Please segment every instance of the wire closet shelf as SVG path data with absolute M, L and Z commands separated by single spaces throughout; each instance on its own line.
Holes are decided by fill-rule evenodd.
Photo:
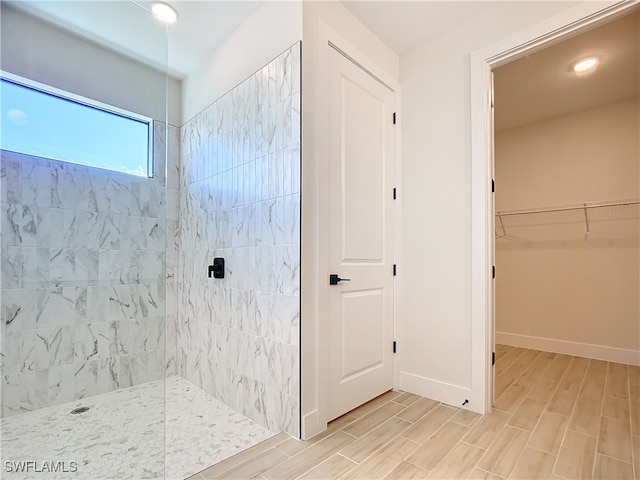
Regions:
M 545 207 L 496 211 L 495 216 L 496 220 L 496 235 L 499 237 L 507 237 L 507 229 L 510 225 L 504 225 L 507 218 L 514 219 L 520 216 L 540 215 L 545 214 L 550 215 L 555 214 L 559 215 L 571 213 L 571 221 L 576 221 L 575 215 L 580 213 L 580 218 L 584 223 L 587 236 L 590 232 L 591 226 L 590 222 L 601 220 L 631 220 L 640 218 L 640 198 L 631 198 L 629 199 L 603 201 Z M 557 220 L 562 223 L 562 218 Z M 502 234 L 498 233 L 501 229 Z

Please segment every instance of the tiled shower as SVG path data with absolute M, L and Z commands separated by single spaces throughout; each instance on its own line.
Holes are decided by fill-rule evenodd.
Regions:
M 162 378 L 164 374 L 165 314 L 165 249 L 166 237 L 165 165 L 163 144 L 164 126 L 157 123 L 154 178 L 143 178 L 9 152 L 2 152 L 2 303 L 3 363 L 2 416 L 6 417 Z
M 185 380 L 198 392 L 210 395 L 267 430 L 299 435 L 300 413 L 300 44 L 296 44 L 179 128 L 154 122 L 154 178 L 138 177 L 3 151 L 1 161 L 1 223 L 2 425 L 6 434 L 10 421 L 49 411 L 59 413 L 88 402 L 98 410 L 103 395 L 144 391 L 146 385 L 162 385 L 165 379 L 180 377 L 180 382 L 171 381 L 171 390 Z M 167 397 L 153 404 L 154 426 L 168 421 L 167 409 L 181 410 L 181 398 L 193 397 L 177 393 L 172 407 Z M 208 269 L 215 257 L 225 258 L 225 278 L 209 278 Z M 36 430 L 19 434 L 45 435 L 40 424 Z M 154 444 L 153 449 L 169 448 L 166 441 Z M 128 402 L 146 405 L 143 396 Z
M 273 431 L 285 431 L 299 436 L 300 238 L 300 45 L 296 44 L 189 121 L 182 128 L 179 202 L 179 250 L 177 323 L 173 325 L 176 342 L 175 368 L 180 375 L 233 408 Z M 225 259 L 226 274 L 223 279 L 208 278 L 208 267 L 216 257 Z

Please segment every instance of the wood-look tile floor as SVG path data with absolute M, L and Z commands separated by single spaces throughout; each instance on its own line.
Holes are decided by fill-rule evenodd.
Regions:
M 612 363 L 501 345 L 497 347 L 496 378 L 496 400 L 492 413 L 483 416 L 408 393 L 390 391 L 334 421 L 325 432 L 305 442 L 281 434 L 193 476 L 190 480 L 217 479 L 425 479 L 630 479 L 640 480 L 640 367 Z

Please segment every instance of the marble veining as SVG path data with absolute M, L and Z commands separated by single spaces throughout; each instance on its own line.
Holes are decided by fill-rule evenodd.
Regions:
M 2 404 L 2 462 L 14 455 L 29 459 L 78 461 L 81 468 L 76 478 L 159 478 L 166 467 L 167 478 L 183 478 L 279 430 L 299 434 L 300 237 L 300 44 L 295 45 L 206 109 L 180 129 L 154 123 L 154 178 L 148 179 L 0 151 L 1 264 Z M 206 267 L 216 255 L 227 258 L 227 277 L 215 281 L 207 276 Z M 69 417 L 68 408 L 83 404 L 104 416 Z M 163 379 L 167 374 L 167 410 L 163 410 Z M 247 438 L 236 435 L 237 430 L 249 432 Z M 161 457 L 166 447 L 167 462 Z
M 179 221 L 178 231 L 177 314 L 175 330 L 171 334 L 175 341 L 175 355 L 169 362 L 177 373 L 274 432 L 285 430 L 294 435 L 299 434 L 300 238 L 300 45 L 296 44 L 197 115 L 181 128 L 180 185 L 176 217 Z M 206 268 L 215 256 L 227 259 L 225 279 L 209 279 Z
M 4 419 L 0 422 L 2 438 L 0 450 L 4 479 L 40 479 L 125 480 L 160 479 L 181 480 L 270 437 L 273 433 L 233 410 L 184 379 L 176 376 L 146 383 Z M 6 472 L 6 462 L 36 461 L 41 468 L 44 462 L 64 462 L 68 468 L 74 461 L 78 471 L 66 473 L 35 473 Z M 75 415 L 69 412 L 78 407 L 90 407 L 87 412 Z
M 176 209 L 177 179 L 166 180 L 165 165 L 169 161 L 171 174 L 178 174 L 179 129 L 154 122 L 154 178 L 139 177 L 0 150 L 1 212 L 1 281 L 0 332 L 2 336 L 2 417 L 9 416 L 162 378 L 166 367 L 165 346 L 167 259 L 172 258 L 171 270 L 174 276 L 177 269 Z M 167 183 L 174 187 L 172 224 L 168 224 Z M 174 343 L 169 350 L 174 360 L 176 348 Z M 173 143 L 165 150 L 167 135 Z M 167 245 L 173 245 L 171 258 L 167 252 Z

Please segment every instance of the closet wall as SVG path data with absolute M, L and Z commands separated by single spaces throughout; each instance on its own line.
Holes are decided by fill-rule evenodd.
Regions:
M 634 363 L 640 359 L 639 210 L 637 205 L 588 209 L 588 234 L 584 210 L 510 216 L 496 219 L 496 342 Z M 496 211 L 640 198 L 639 102 L 636 98 L 498 133 L 495 140 Z

